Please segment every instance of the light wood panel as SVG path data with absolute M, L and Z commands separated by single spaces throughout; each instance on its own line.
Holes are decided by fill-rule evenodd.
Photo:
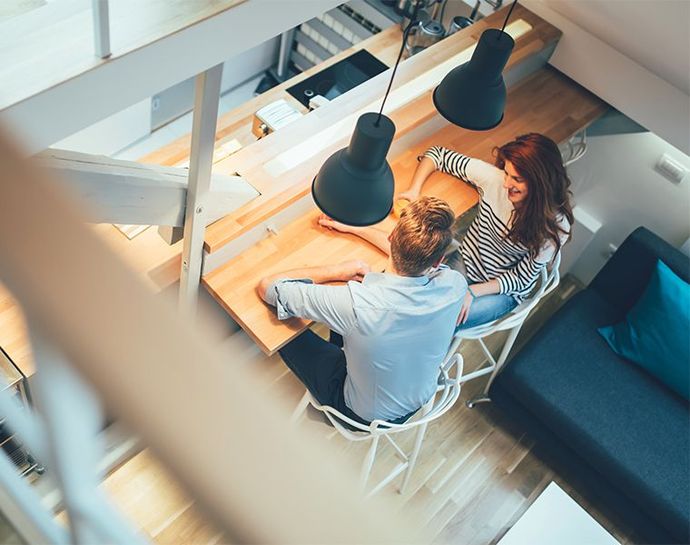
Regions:
M 134 457 L 108 477 L 103 484 L 104 491 L 113 498 L 118 508 L 129 519 L 150 539 L 159 544 L 185 543 L 208 544 L 224 541 L 222 533 L 206 520 L 194 506 L 192 501 L 185 495 L 177 482 L 146 449 Z M 200 450 L 200 459 L 204 451 Z
M 389 73 L 383 73 L 290 125 L 245 148 L 215 166 L 219 172 L 238 172 L 260 192 L 260 196 L 207 228 L 204 248 L 211 253 L 308 193 L 310 181 L 324 160 L 337 149 L 346 145 L 352 130 L 352 126 L 340 126 L 336 132 L 328 135 L 328 146 L 294 168 L 277 176 L 272 176 L 264 166 L 281 153 L 288 152 L 313 134 L 338 124 L 343 118 L 366 107 L 376 109 L 388 83 Z M 413 81 L 420 86 L 426 85 L 426 94 L 394 111 L 386 110 L 396 124 L 396 138 L 400 138 L 436 114 L 430 96 L 433 85 L 422 77 L 441 64 L 474 44 L 485 29 L 500 25 L 506 12 L 502 10 L 459 32 L 400 64 L 392 93 Z M 513 13 L 513 21 L 524 20 L 533 28 L 518 39 L 507 66 L 509 68 L 554 44 L 560 36 L 560 31 L 519 4 Z M 392 31 L 387 36 L 392 37 Z
M 261 301 L 254 288 L 262 277 L 272 273 L 299 267 L 328 264 L 356 258 L 369 261 L 374 269 L 382 269 L 386 260 L 382 254 L 355 236 L 330 233 L 317 226 L 314 219 L 318 214 L 315 208 L 312 212 L 290 224 L 275 236 L 269 237 L 204 277 L 202 281 L 214 297 L 249 334 L 267 354 L 273 353 L 307 327 L 309 322 L 295 318 L 281 322 L 276 319 L 274 311 Z M 469 132 L 450 125 L 393 159 L 392 165 L 398 189 L 407 188 L 417 163 L 417 157 L 433 144 L 442 145 L 490 161 L 494 147 L 526 132 L 541 132 L 559 142 L 581 129 L 602 114 L 606 107 L 601 101 L 553 69 L 544 68 L 510 91 L 504 121 L 495 129 L 483 133 Z M 446 199 L 459 216 L 477 202 L 476 193 L 467 186 L 444 174 L 436 173 L 425 187 L 425 192 Z M 380 227 L 389 230 L 393 227 L 390 217 Z M 423 100 L 432 101 L 427 95 Z

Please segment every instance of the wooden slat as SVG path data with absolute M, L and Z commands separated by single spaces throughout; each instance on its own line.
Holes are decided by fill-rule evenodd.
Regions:
M 315 210 L 289 225 L 276 235 L 269 237 L 204 277 L 203 282 L 213 296 L 249 334 L 267 354 L 273 353 L 307 327 L 310 322 L 293 318 L 280 323 L 276 318 L 274 311 L 262 302 L 254 290 L 261 277 L 272 273 L 300 267 L 327 264 L 355 258 L 367 260 L 375 270 L 384 268 L 386 259 L 382 254 L 356 237 L 323 231 L 314 221 L 319 212 Z M 607 105 L 557 71 L 544 68 L 510 91 L 504 121 L 495 129 L 481 133 L 466 131 L 450 125 L 394 159 L 392 165 L 398 189 L 406 188 L 416 167 L 416 158 L 431 145 L 443 145 L 491 162 L 493 148 L 525 132 L 540 132 L 559 142 L 586 126 L 604 112 Z M 445 198 L 459 215 L 476 203 L 477 195 L 471 188 L 442 173 L 435 173 L 425 187 L 423 192 Z M 386 229 L 391 229 L 393 220 L 389 218 L 380 225 Z
M 130 241 L 111 224 L 98 224 L 91 227 L 111 249 L 117 253 L 132 269 L 138 273 L 153 291 L 159 291 L 179 280 L 181 242 L 171 246 L 165 243 L 154 228 L 148 229 Z M 0 344 L 15 364 L 25 376 L 30 377 L 34 374 L 35 368 L 23 313 L 10 292 L 0 284 Z

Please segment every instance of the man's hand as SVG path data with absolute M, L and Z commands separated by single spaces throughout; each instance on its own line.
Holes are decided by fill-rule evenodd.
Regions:
M 361 260 L 349 260 L 332 266 L 333 276 L 333 280 L 346 281 L 354 281 L 361 282 L 367 273 L 371 272 L 370 266 L 365 262 Z
M 468 287 L 456 322 L 456 326 L 460 326 L 462 324 L 466 322 L 469 315 L 470 308 L 473 301 L 474 297 L 472 293 Z
M 352 226 L 347 225 L 337 221 L 324 214 L 323 214 L 318 217 L 317 222 L 319 225 L 325 228 L 345 233 L 352 233 L 357 229 Z

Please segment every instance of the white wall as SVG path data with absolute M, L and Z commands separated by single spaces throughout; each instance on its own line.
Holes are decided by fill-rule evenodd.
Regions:
M 277 58 L 280 41 L 280 37 L 278 36 L 249 50 L 239 54 L 231 58 L 224 63 L 223 74 L 221 84 L 221 92 L 224 92 L 239 85 L 261 72 L 267 69 L 277 62 Z
M 660 155 L 667 153 L 690 170 L 690 158 L 652 133 L 639 133 L 593 137 L 589 138 L 587 154 L 569 167 L 576 204 L 601 223 L 602 227 L 577 261 L 570 272 L 583 282 L 588 283 L 608 259 L 609 244 L 620 245 L 627 235 L 640 225 L 647 227 L 672 244 L 679 247 L 690 237 L 690 175 L 686 175 L 679 184 L 675 184 L 665 178 L 654 169 Z
M 609 103 L 629 117 L 686 153 L 690 153 L 690 57 L 690 34 L 687 30 L 690 17 L 690 3 L 686 0 L 582 0 L 567 2 L 560 0 L 520 0 L 522 4 L 560 29 L 563 35 L 550 61 L 552 65 Z
M 54 148 L 70 150 L 93 154 L 110 155 L 149 134 L 151 127 L 150 122 L 151 102 L 149 98 L 121 111 L 54 144 Z

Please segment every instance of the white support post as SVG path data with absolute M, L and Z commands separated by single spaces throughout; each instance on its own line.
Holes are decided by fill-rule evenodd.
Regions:
M 94 393 L 69 365 L 48 339 L 38 333 L 36 328 L 31 328 L 30 333 L 37 370 L 34 391 L 37 407 L 45 424 L 47 439 L 45 464 L 59 485 L 69 519 L 71 542 L 79 545 L 105 542 L 142 544 L 146 543 L 111 506 L 99 488 L 102 478 L 98 468 L 104 453 L 100 432 L 103 421 L 103 415 L 100 402 Z
M 179 299 L 180 310 L 191 315 L 196 308 L 198 297 L 198 290 L 201 274 L 203 243 L 206 223 L 204 219 L 205 209 L 205 201 L 210 185 L 222 72 L 222 63 L 196 76 L 195 98 L 188 188 L 187 192 Z
M 92 0 L 93 27 L 94 35 L 94 45 L 95 55 L 101 58 L 106 58 L 111 55 L 110 44 L 109 21 L 109 9 L 108 0 Z

